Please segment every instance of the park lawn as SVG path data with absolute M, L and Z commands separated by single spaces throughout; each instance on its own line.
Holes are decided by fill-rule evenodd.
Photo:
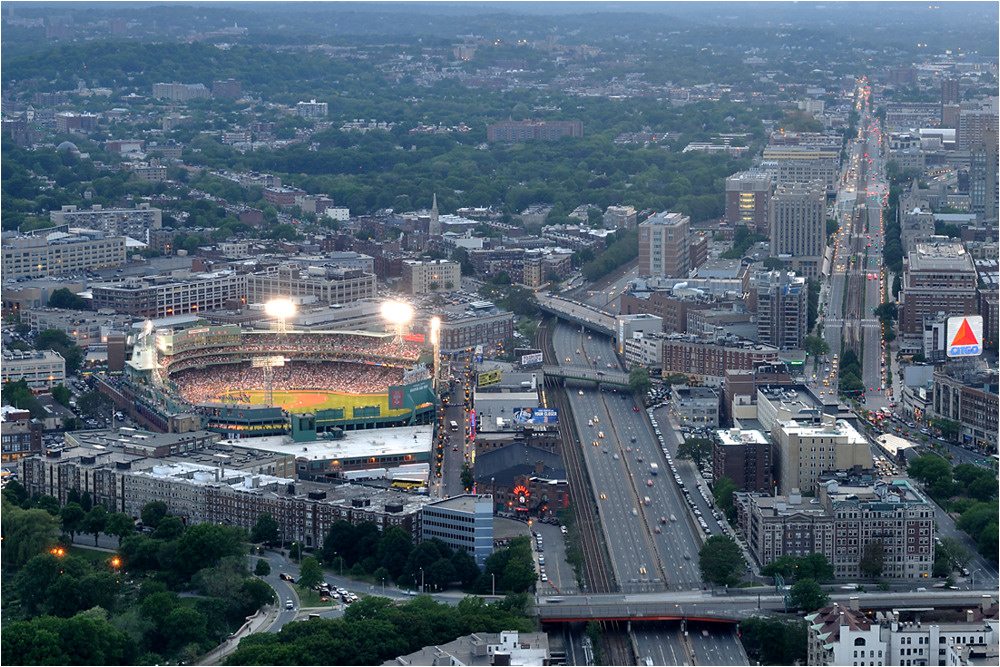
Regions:
M 75 544 L 68 547 L 68 555 L 79 557 L 96 564 L 102 562 L 110 564 L 111 559 L 115 557 L 114 553 L 97 549 L 84 547 Z
M 352 419 L 354 407 L 380 406 L 380 416 L 389 416 L 393 417 L 411 412 L 407 409 L 390 410 L 388 393 L 372 394 L 349 394 L 317 390 L 302 390 L 290 391 L 278 390 L 273 392 L 274 402 L 290 412 L 297 413 L 343 408 L 345 418 Z M 252 404 L 263 404 L 265 391 L 261 390 L 246 391 Z

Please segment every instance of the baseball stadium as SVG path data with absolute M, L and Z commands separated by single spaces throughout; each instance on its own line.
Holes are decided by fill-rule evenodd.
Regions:
M 143 406 L 161 414 L 192 412 L 202 416 L 205 428 L 238 437 L 287 433 L 291 415 L 306 413 L 315 416 L 315 430 L 320 433 L 336 428 L 347 430 L 431 423 L 434 416 L 434 401 L 429 369 L 420 362 L 422 337 L 353 331 L 277 332 L 270 330 L 245 330 L 235 324 L 149 331 L 137 344 L 126 373 L 141 414 Z

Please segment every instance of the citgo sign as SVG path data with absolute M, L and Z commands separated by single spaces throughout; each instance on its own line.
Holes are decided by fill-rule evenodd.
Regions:
M 949 317 L 947 324 L 947 357 L 969 357 L 982 355 L 983 316 L 970 316 Z

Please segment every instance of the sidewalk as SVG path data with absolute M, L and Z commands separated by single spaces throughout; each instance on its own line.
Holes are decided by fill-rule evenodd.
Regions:
M 269 627 L 276 617 L 278 610 L 277 605 L 267 605 L 252 616 L 248 617 L 247 622 L 229 637 L 223 640 L 221 644 L 211 650 L 198 661 L 197 665 L 214 665 L 219 663 L 229 654 L 235 651 L 241 639 Z

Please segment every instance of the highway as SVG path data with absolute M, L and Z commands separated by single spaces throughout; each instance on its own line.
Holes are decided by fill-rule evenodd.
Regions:
M 688 504 L 668 469 L 661 447 L 644 411 L 627 391 L 600 391 L 583 386 L 567 390 L 605 533 L 606 542 L 611 548 L 617 580 L 622 591 L 697 589 L 703 586 L 696 560 L 702 541 L 689 517 Z M 575 327 L 559 324 L 554 331 L 553 342 L 561 358 L 589 355 L 599 363 L 616 365 L 611 340 L 598 334 L 583 333 Z M 659 431 L 670 435 L 669 424 L 663 423 Z M 657 463 L 660 474 L 651 474 L 652 463 Z M 589 426 L 595 415 L 599 420 Z

